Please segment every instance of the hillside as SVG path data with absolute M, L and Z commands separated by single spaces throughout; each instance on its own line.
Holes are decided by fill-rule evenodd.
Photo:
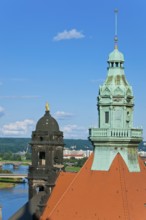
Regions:
M 25 151 L 29 145 L 29 142 L 32 140 L 29 138 L 0 138 L 0 153 L 8 152 L 12 152 L 15 153 L 19 151 Z M 64 141 L 66 149 L 67 148 L 72 148 L 70 147 L 75 146 L 75 149 L 80 150 L 78 149 L 82 149 L 86 150 L 87 149 L 92 150 L 92 146 L 90 142 L 88 140 L 84 140 L 66 139 Z

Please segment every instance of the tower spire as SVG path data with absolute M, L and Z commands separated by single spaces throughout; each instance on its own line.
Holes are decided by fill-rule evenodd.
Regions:
M 114 43 L 114 48 L 117 49 L 118 47 L 118 9 L 116 9 L 114 10 L 115 16 L 115 30 Z

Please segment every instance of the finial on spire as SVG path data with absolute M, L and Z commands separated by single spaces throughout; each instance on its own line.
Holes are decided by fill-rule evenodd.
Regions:
M 116 9 L 114 10 L 115 16 L 115 31 L 114 44 L 115 49 L 119 48 L 118 47 L 118 9 Z
M 47 112 L 48 111 L 50 110 L 48 102 L 47 102 L 45 106 Z

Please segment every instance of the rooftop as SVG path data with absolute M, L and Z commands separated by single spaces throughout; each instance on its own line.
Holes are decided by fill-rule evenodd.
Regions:
M 101 220 L 130 220 L 145 220 L 146 212 L 146 195 L 145 197 L 146 189 L 145 183 L 146 181 L 146 168 L 140 158 L 139 159 L 140 168 L 141 172 L 129 172 L 127 167 L 125 163 L 120 154 L 117 154 L 108 172 L 104 171 L 92 171 L 91 169 L 93 158 L 93 153 L 78 174 L 61 173 L 57 181 L 56 185 L 47 204 L 46 208 L 40 220 L 70 220 L 74 219 L 79 220 L 92 220 L 96 219 Z

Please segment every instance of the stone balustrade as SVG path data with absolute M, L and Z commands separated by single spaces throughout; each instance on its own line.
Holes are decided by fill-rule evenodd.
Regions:
M 89 136 L 96 137 L 113 137 L 118 138 L 116 137 L 121 138 L 142 138 L 142 129 L 134 129 L 136 128 L 128 129 L 112 129 L 96 128 L 90 128 L 89 131 Z

